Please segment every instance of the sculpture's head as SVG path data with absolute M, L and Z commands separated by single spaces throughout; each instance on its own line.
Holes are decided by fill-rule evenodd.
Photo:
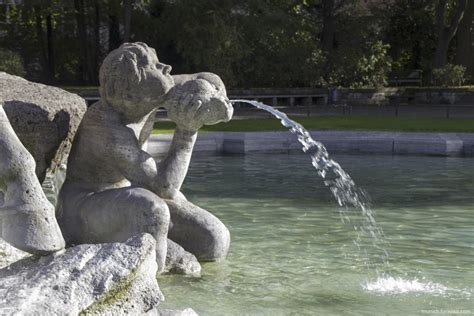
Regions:
M 105 59 L 100 69 L 100 91 L 101 97 L 114 107 L 118 112 L 123 114 L 128 117 L 139 117 L 145 115 L 153 107 L 158 105 L 160 99 L 174 84 L 174 80 L 170 74 L 171 66 L 159 62 L 156 51 L 143 43 L 138 42 L 136 43 L 124 43 L 117 49 L 111 52 Z

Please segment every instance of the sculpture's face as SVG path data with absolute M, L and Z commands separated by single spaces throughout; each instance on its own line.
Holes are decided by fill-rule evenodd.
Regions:
M 168 65 L 161 63 L 158 59 L 154 50 L 149 48 L 149 53 L 144 56 L 143 59 L 144 63 L 138 66 L 141 72 L 141 79 L 137 86 L 138 91 L 140 91 L 139 95 L 142 99 L 141 102 L 148 102 L 155 103 L 159 101 L 160 97 L 167 93 L 174 85 L 174 81 L 170 73 L 172 68 Z

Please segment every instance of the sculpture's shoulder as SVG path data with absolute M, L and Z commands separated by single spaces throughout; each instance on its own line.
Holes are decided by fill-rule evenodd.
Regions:
M 99 101 L 88 108 L 79 127 L 78 131 L 74 140 L 71 155 L 77 159 L 80 156 L 87 156 L 92 157 L 97 156 L 101 156 L 103 151 L 107 150 L 113 140 L 113 134 L 119 124 L 119 120 L 117 114 Z
M 78 132 L 74 145 L 74 154 L 93 156 L 97 155 L 101 157 L 112 156 L 116 153 L 122 152 L 124 147 L 138 146 L 138 141 L 133 131 L 124 124 L 121 119 L 119 114 L 111 107 L 99 101 L 90 107 L 85 115 Z
M 98 101 L 89 107 L 82 120 L 80 128 L 83 130 L 91 128 L 99 128 L 103 127 L 105 129 L 112 125 L 121 125 L 119 116 L 114 109 L 101 101 Z

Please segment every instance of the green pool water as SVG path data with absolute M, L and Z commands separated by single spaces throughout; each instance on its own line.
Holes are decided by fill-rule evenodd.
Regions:
M 382 228 L 390 247 L 390 267 L 378 266 L 386 274 L 376 275 L 373 266 L 368 268 L 361 259 L 361 251 L 376 257 L 377 251 L 365 243 L 360 251 L 353 241 L 355 234 L 351 224 L 341 222 L 337 204 L 312 167 L 308 156 L 302 155 L 249 155 L 245 156 L 194 157 L 183 191 L 192 202 L 213 212 L 228 226 L 232 237 L 230 253 L 224 262 L 204 264 L 201 278 L 167 275 L 159 276 L 159 284 L 167 299 L 161 308 L 178 308 L 191 307 L 201 315 L 413 315 L 474 314 L 474 159 L 376 156 L 334 156 L 356 182 L 370 194 L 378 225 Z

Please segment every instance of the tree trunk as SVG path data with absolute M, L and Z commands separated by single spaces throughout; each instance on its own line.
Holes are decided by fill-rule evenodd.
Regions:
M 88 59 L 89 59 L 88 52 L 87 38 L 85 21 L 84 10 L 84 0 L 74 0 L 74 4 L 76 16 L 77 31 L 77 35 L 79 43 L 80 57 L 80 70 L 79 68 L 80 75 L 80 79 L 85 83 L 89 82 L 89 69 L 88 64 L 89 66 Z
M 94 80 L 95 78 L 94 83 L 97 84 L 98 82 L 98 73 L 100 65 L 101 59 L 101 53 L 100 32 L 101 21 L 100 18 L 100 0 L 95 0 L 95 8 L 94 6 L 95 12 L 94 33 L 94 74 L 95 72 Z
M 321 37 L 322 49 L 329 54 L 331 53 L 334 47 L 335 33 L 335 18 L 334 14 L 335 6 L 335 0 L 322 0 L 322 7 L 323 21 Z
M 37 5 L 33 7 L 35 18 L 35 23 L 36 35 L 38 44 L 38 48 L 40 53 L 40 61 L 42 68 L 43 74 L 42 76 L 44 80 L 45 76 L 47 80 L 49 80 L 48 71 L 48 66 L 46 53 L 44 39 L 44 33 L 42 23 L 42 18 L 40 9 Z
M 473 43 L 474 37 L 472 33 L 473 29 L 474 7 L 474 1 L 470 0 L 468 3 L 467 9 L 461 22 L 456 36 L 457 41 L 456 53 L 456 57 L 455 62 L 466 67 L 467 69 L 466 73 L 469 77 L 474 78 L 474 61 L 472 57 L 474 53 Z
M 47 37 L 47 56 L 48 68 L 48 72 L 50 79 L 54 81 L 55 75 L 55 66 L 54 45 L 54 39 L 53 34 L 52 19 L 51 14 L 48 14 L 47 19 L 46 17 Z
M 10 22 L 10 6 L 8 0 L 5 5 L 5 21 L 8 25 Z
M 441 68 L 445 66 L 447 62 L 447 55 L 450 43 L 454 36 L 455 36 L 467 6 L 467 0 L 459 0 L 457 7 L 456 7 L 454 15 L 450 22 L 449 27 L 445 23 L 445 19 L 447 7 L 447 0 L 438 0 L 436 8 L 436 28 L 438 39 L 435 55 L 434 68 Z
M 113 15 L 109 15 L 109 52 L 119 47 L 121 43 L 119 25 L 118 21 L 117 16 Z
M 130 42 L 131 26 L 132 5 L 132 0 L 124 0 L 124 42 Z

